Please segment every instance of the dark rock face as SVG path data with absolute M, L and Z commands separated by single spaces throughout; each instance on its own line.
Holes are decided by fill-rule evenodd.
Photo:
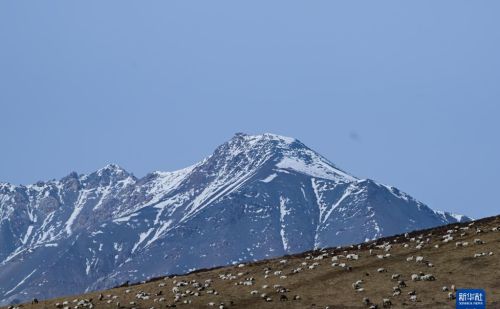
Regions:
M 344 172 L 297 140 L 270 134 L 251 136 L 240 133 L 216 149 L 213 155 L 191 167 L 175 172 L 156 172 L 139 179 L 116 165 L 111 165 L 88 175 L 71 174 L 58 181 L 42 182 L 26 187 L 0 183 L 0 305 L 17 300 L 41 299 L 115 286 L 127 281 L 133 282 L 170 273 L 181 273 L 196 269 L 266 258 L 318 248 L 361 242 L 384 236 L 461 221 L 469 218 L 435 211 L 397 189 L 368 180 L 360 180 Z

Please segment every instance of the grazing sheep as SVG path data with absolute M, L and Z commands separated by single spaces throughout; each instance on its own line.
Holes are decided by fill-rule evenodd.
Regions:
M 424 258 L 423 256 L 417 256 L 416 259 L 417 264 L 419 262 L 423 262 Z
M 449 290 L 447 286 L 443 286 L 442 289 L 443 292 L 449 291 Z
M 293 300 L 299 300 L 302 298 L 298 295 L 295 295 L 293 298 Z
M 414 281 L 418 281 L 420 280 L 420 276 L 417 274 L 412 274 L 411 276 L 411 280 Z
M 413 260 L 415 258 L 412 256 L 408 257 L 407 256 L 406 261 L 408 261 L 409 262 Z
M 386 272 L 388 271 L 384 268 L 379 268 L 378 267 L 377 272 L 382 273 L 382 272 Z
M 393 274 L 391 277 L 392 280 L 395 280 L 399 279 L 401 275 L 399 274 Z
M 474 244 L 479 244 L 477 245 L 481 244 L 485 244 L 483 243 L 485 242 L 480 239 L 474 239 Z
M 288 299 L 286 295 L 281 295 L 280 297 L 280 301 L 288 301 Z
M 448 295 L 448 299 L 451 300 L 455 299 L 456 298 L 454 293 L 453 292 L 449 292 Z
M 345 257 L 349 260 L 357 260 L 359 259 L 359 255 L 353 254 L 349 254 Z
M 400 288 L 405 287 L 407 286 L 404 280 L 399 280 L 398 283 L 398 285 Z
M 385 297 L 382 301 L 384 309 L 385 308 L 387 308 L 392 306 L 392 304 L 390 300 L 391 299 L 386 299 Z
M 370 300 L 366 297 L 364 297 L 362 301 L 363 301 L 363 304 L 368 306 L 370 304 Z
M 417 301 L 417 296 L 415 295 L 411 295 L 410 297 L 410 301 L 415 302 Z

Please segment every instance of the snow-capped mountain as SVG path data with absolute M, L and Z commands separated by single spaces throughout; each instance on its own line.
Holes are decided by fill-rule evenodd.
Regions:
M 359 242 L 393 234 L 466 220 L 470 218 L 435 211 L 395 188 L 349 175 L 296 139 L 270 134 L 252 136 L 239 133 L 216 149 L 210 157 L 190 167 L 174 172 L 155 172 L 139 179 L 116 165 L 109 165 L 89 175 L 71 174 L 57 181 L 41 182 L 23 187 L 0 182 L 0 305 L 32 298 L 45 298 L 116 286 L 127 281 L 134 282 L 156 276 L 233 263 L 267 258 L 319 248 Z

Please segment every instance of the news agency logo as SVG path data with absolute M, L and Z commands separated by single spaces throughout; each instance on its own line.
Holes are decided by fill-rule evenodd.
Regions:
M 484 289 L 458 289 L 456 293 L 456 309 L 486 309 L 486 295 Z

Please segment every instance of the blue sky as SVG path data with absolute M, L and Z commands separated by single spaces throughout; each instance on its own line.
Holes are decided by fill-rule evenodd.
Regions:
M 500 30 L 500 1 L 454 1 L 136 1 L 1 1 L 0 9 L 0 180 L 19 184 L 61 177 L 74 170 L 83 173 L 90 172 L 110 163 L 116 163 L 139 176 L 154 170 L 173 170 L 187 166 L 208 155 L 236 132 L 260 133 L 271 132 L 295 137 L 354 175 L 373 179 L 396 186 L 433 207 L 480 217 L 500 213 L 497 195 L 500 170 Z

